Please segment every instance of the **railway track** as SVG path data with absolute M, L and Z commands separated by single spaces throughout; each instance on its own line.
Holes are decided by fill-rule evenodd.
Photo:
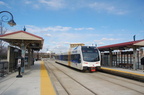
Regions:
M 135 83 L 130 81 L 127 81 L 127 80 L 123 81 L 124 80 L 123 78 L 116 78 L 111 76 L 108 76 L 109 75 L 103 74 L 102 72 L 101 74 L 97 75 L 96 74 L 90 74 L 90 76 L 95 78 L 100 78 L 102 80 L 106 81 L 116 85 L 126 88 L 126 89 L 132 90 L 139 93 L 140 94 L 144 95 L 144 91 L 142 89 L 136 89 L 136 87 L 133 86 L 137 86 L 137 88 L 139 88 L 139 87 L 144 88 L 144 85 L 140 84 L 136 82 Z M 126 83 L 129 83 L 129 85 L 125 85 Z M 103 77 L 102 76 L 105 76 L 106 78 Z M 120 80 L 121 82 L 119 82 Z M 122 83 L 122 82 L 124 82 Z M 134 88 L 133 88 L 134 87 Z
M 100 76 L 104 76 L 108 78 L 117 80 L 118 81 L 124 81 L 124 82 L 136 85 L 143 87 L 144 87 L 144 84 L 143 83 L 141 84 L 142 83 L 138 81 L 138 82 L 131 80 L 126 79 L 128 78 L 116 77 L 109 74 L 101 73 L 100 72 Z M 97 75 L 96 77 L 98 77 Z
M 52 64 L 51 64 L 52 66 L 49 66 L 48 65 L 47 63 L 46 65 L 47 71 L 49 69 L 50 72 L 54 75 L 57 80 L 61 85 L 64 89 L 67 94 L 68 95 L 77 95 L 75 94 L 79 95 L 77 92 L 76 94 L 69 91 L 69 89 L 66 89 L 68 88 L 64 85 L 63 84 L 61 81 L 54 72 L 54 70 L 50 68 L 52 68 L 52 67 L 53 66 L 53 68 L 56 68 L 54 69 L 58 70 L 58 72 L 62 72 L 64 74 L 70 79 L 74 81 L 74 82 L 78 84 L 83 88 L 88 91 L 90 92 L 88 93 L 92 93 L 87 95 L 97 95 L 97 93 L 96 93 L 84 85 L 82 84 L 78 81 L 63 71 Z M 83 95 L 86 95 L 86 93 L 83 93 Z
M 57 94 L 60 95 L 127 95 L 144 95 L 144 83 L 131 80 L 116 76 L 103 73 L 99 72 L 89 73 L 83 73 L 79 71 L 69 68 L 66 67 L 58 64 L 55 64 L 54 61 L 46 61 L 47 63 L 46 65 L 49 71 L 49 73 L 53 74 L 54 78 L 55 76 L 58 82 L 59 80 L 59 83 L 64 90 L 65 90 L 66 94 Z M 69 90 L 68 83 L 66 86 L 65 79 L 63 78 L 66 78 L 72 82 L 73 82 L 73 85 L 70 85 L 73 86 L 76 84 L 77 84 L 84 89 L 83 90 L 80 90 L 78 87 L 79 91 L 81 91 L 85 90 L 92 94 L 86 94 L 86 92 L 78 94 L 73 94 L 73 92 Z M 64 75 L 65 77 L 61 77 Z M 73 89 L 72 87 L 70 88 Z

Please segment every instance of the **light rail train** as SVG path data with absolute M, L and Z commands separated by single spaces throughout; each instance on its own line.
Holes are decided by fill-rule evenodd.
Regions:
M 70 50 L 66 53 L 62 53 L 55 56 L 56 62 L 59 63 L 75 68 L 81 70 L 85 71 L 88 70 L 92 72 L 96 71 L 98 67 L 99 69 L 101 65 L 100 62 L 101 58 L 99 50 L 98 51 L 97 47 L 93 46 L 78 46 L 74 48 L 70 48 Z

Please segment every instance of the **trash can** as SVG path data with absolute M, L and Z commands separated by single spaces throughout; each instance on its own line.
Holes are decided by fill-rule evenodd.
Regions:
M 21 72 L 21 62 L 22 62 L 21 58 L 18 58 L 18 62 L 17 60 L 18 64 L 17 63 L 18 71 L 18 75 L 15 77 L 20 78 L 22 77 Z

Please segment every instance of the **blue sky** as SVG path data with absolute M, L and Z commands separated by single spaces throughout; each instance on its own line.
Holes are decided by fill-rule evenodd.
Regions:
M 42 51 L 46 53 L 47 49 L 54 52 L 59 52 L 64 50 L 68 48 L 70 43 L 83 43 L 87 45 L 97 44 L 97 46 L 102 46 L 106 45 L 119 43 L 124 42 L 131 41 L 133 40 L 133 36 L 136 35 L 136 40 L 144 39 L 144 0 L 0 0 L 0 11 L 4 11 L 5 10 L 10 12 L 13 14 L 15 22 L 17 23 L 17 25 L 13 27 L 9 27 L 5 22 L 3 26 L 7 29 L 7 33 L 22 30 L 24 26 L 26 27 L 26 31 L 35 34 L 44 38 L 44 45 Z

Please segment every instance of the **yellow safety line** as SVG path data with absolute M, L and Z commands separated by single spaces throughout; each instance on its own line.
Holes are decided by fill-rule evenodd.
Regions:
M 46 69 L 43 61 L 41 61 L 41 75 L 40 73 L 41 77 L 41 94 L 39 95 L 56 95 L 55 91 L 53 87 L 49 76 Z
M 109 70 L 114 71 L 125 73 L 130 74 L 141 76 L 144 76 L 144 74 L 139 74 L 130 72 L 118 70 L 107 68 L 101 67 L 101 69 Z

